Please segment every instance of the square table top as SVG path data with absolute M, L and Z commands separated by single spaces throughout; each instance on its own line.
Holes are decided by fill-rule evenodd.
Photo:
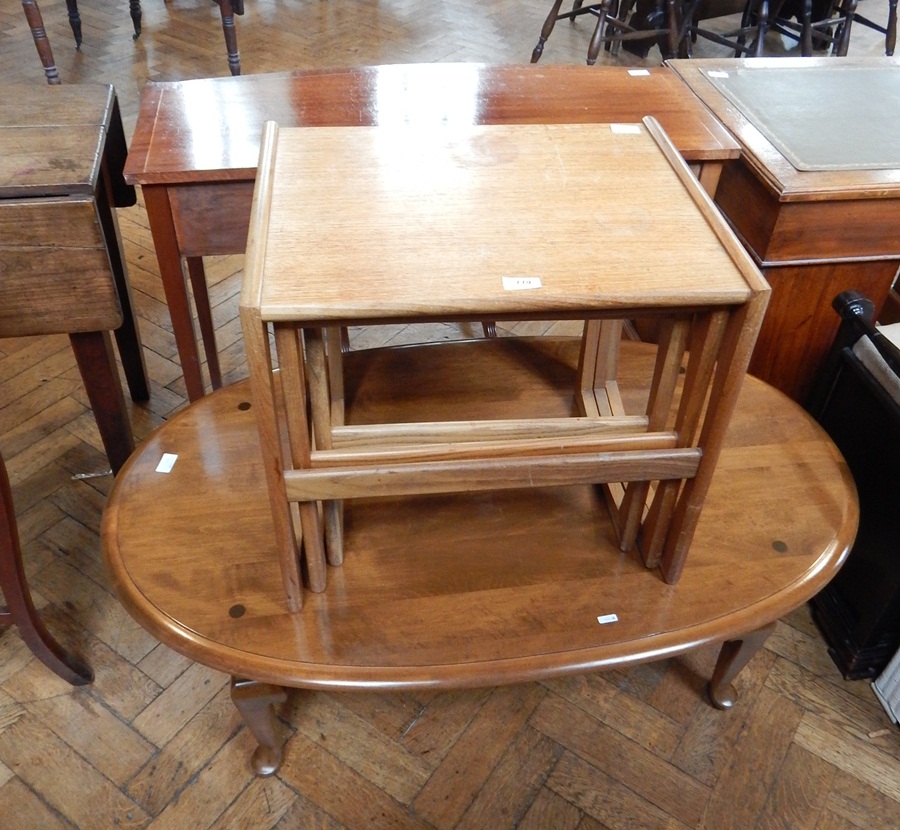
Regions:
M 466 63 L 438 63 L 260 74 L 173 82 L 149 82 L 144 88 L 125 172 L 128 182 L 143 185 L 214 182 L 255 179 L 262 125 L 270 119 L 283 127 L 310 126 L 382 126 L 407 124 L 560 123 L 635 121 L 648 114 L 657 118 L 685 158 L 693 162 L 738 158 L 739 145 L 670 69 L 659 67 L 647 69 L 550 65 L 496 66 Z
M 115 105 L 115 92 L 111 85 L 24 85 L 0 84 L 0 198 L 43 196 L 61 196 L 93 193 L 99 175 L 101 160 Z
M 269 124 L 264 143 L 248 249 L 248 264 L 242 305 L 257 308 L 263 320 L 354 322 L 517 315 L 577 317 L 587 311 L 725 306 L 745 303 L 762 280 L 715 210 L 704 210 L 699 202 L 709 199 L 693 179 L 690 189 L 649 130 L 659 128 L 649 119 L 647 124 L 583 124 L 285 129 Z
M 745 162 L 780 201 L 818 201 L 830 199 L 879 199 L 900 197 L 900 164 L 891 164 L 900 154 L 900 121 L 896 114 L 896 97 L 888 93 L 900 84 L 900 58 L 765 58 L 676 60 L 667 62 L 741 143 Z

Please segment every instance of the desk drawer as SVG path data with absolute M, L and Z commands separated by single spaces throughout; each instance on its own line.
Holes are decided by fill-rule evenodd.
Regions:
M 95 204 L 89 196 L 82 199 L 0 201 L 0 337 L 38 334 L 98 331 L 118 328 L 123 320 Z

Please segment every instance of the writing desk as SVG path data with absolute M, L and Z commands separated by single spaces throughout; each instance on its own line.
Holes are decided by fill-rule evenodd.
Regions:
M 132 399 L 147 400 L 149 391 L 138 328 L 131 300 L 115 207 L 135 204 L 135 192 L 121 177 L 127 147 L 114 88 L 103 85 L 53 86 L 1 85 L 0 90 L 0 274 L 0 337 L 68 333 L 111 466 L 117 471 L 135 445 L 108 332 L 114 330 Z
M 746 378 L 691 549 L 691 562 L 677 585 L 668 585 L 634 556 L 621 553 L 601 495 L 591 486 L 394 499 L 351 500 L 346 507 L 345 563 L 330 572 L 326 591 L 310 595 L 300 614 L 289 611 L 282 584 L 249 385 L 245 381 L 207 396 L 172 418 L 138 449 L 117 479 L 103 516 L 103 554 L 118 595 L 132 615 L 161 641 L 192 659 L 237 677 L 232 695 L 262 745 L 253 762 L 258 773 L 272 773 L 281 759 L 281 742 L 271 708 L 285 686 L 339 691 L 474 687 L 533 680 L 664 658 L 707 643 L 726 641 L 710 689 L 719 707 L 733 703 L 732 679 L 762 643 L 773 622 L 820 590 L 838 569 L 855 534 L 858 513 L 854 488 L 844 464 L 824 432 L 792 401 L 755 378 Z M 569 415 L 579 350 L 578 339 L 516 337 L 357 352 L 346 355 L 348 421 L 361 424 L 420 416 L 426 394 L 429 418 L 506 417 L 525 405 L 545 418 Z M 620 363 L 622 379 L 646 378 L 656 350 L 646 344 L 624 343 Z M 170 474 L 155 472 L 163 452 L 179 455 Z
M 723 160 L 738 157 L 739 145 L 667 68 L 640 70 L 555 66 L 488 66 L 465 64 L 426 64 L 312 72 L 300 72 L 146 84 L 125 170 L 126 180 L 142 188 L 189 398 L 195 400 L 205 392 L 182 260 L 190 278 L 212 386 L 222 385 L 202 264 L 202 256 L 244 253 L 263 122 L 274 119 L 281 126 L 348 126 L 444 123 L 455 124 L 579 123 L 636 122 L 645 115 L 655 115 L 685 158 L 694 166 L 708 191 L 712 193 Z
M 749 370 L 802 402 L 833 339 L 839 323 L 831 308 L 831 300 L 844 290 L 860 290 L 881 309 L 900 265 L 900 163 L 887 162 L 876 168 L 853 169 L 863 149 L 875 136 L 898 148 L 894 101 L 900 88 L 900 61 L 892 58 L 849 59 L 805 58 L 672 61 L 668 63 L 741 143 L 742 158 L 726 163 L 714 199 L 759 264 L 772 288 L 772 298 Z M 833 165 L 801 170 L 792 162 L 790 148 L 798 135 L 814 136 L 819 148 L 830 148 Z M 726 94 L 728 79 L 711 77 L 709 73 L 731 73 L 745 85 L 734 94 Z

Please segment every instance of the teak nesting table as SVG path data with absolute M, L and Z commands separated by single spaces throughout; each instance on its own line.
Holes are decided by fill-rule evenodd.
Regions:
M 288 604 L 300 607 L 300 537 L 310 589 L 324 590 L 326 557 L 333 566 L 342 562 L 342 503 L 345 498 L 591 483 L 607 484 L 623 550 L 639 544 L 648 567 L 658 565 L 671 583 L 679 577 L 728 422 L 768 299 L 768 287 L 658 123 L 648 117 L 643 124 L 569 124 L 283 129 L 270 122 L 264 132 L 241 300 L 241 317 Z M 525 410 L 511 420 L 406 423 L 352 428 L 345 424 L 339 326 L 476 319 L 586 319 L 573 419 L 535 419 Z M 622 318 L 651 315 L 660 321 L 659 349 L 648 401 L 637 407 L 624 405 L 616 368 Z M 269 348 L 273 330 L 277 356 Z
M 469 64 L 414 64 L 337 70 L 267 74 L 166 83 L 149 82 L 144 89 L 124 176 L 142 189 L 188 394 L 192 401 L 204 395 L 204 383 L 185 274 L 189 277 L 213 389 L 222 384 L 202 260 L 203 256 L 244 253 L 263 122 L 273 120 L 284 126 L 345 126 L 419 124 L 480 124 L 633 122 L 648 114 L 657 118 L 711 194 L 724 160 L 738 158 L 739 145 L 670 69 L 660 68 L 632 70 L 616 67 L 530 66 L 493 66 Z

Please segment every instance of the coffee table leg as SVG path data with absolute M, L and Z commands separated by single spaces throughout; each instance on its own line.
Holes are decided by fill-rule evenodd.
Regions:
M 251 765 L 255 774 L 262 777 L 269 776 L 277 771 L 281 763 L 284 743 L 275 713 L 275 706 L 286 701 L 286 690 L 282 687 L 256 681 L 231 677 L 231 699 L 259 744 L 252 757 Z
M 737 675 L 748 663 L 765 642 L 775 628 L 774 622 L 740 638 L 726 641 L 721 648 L 718 660 L 708 687 L 708 693 L 711 704 L 718 709 L 727 710 L 733 708 L 736 698 L 736 691 L 731 684 Z

